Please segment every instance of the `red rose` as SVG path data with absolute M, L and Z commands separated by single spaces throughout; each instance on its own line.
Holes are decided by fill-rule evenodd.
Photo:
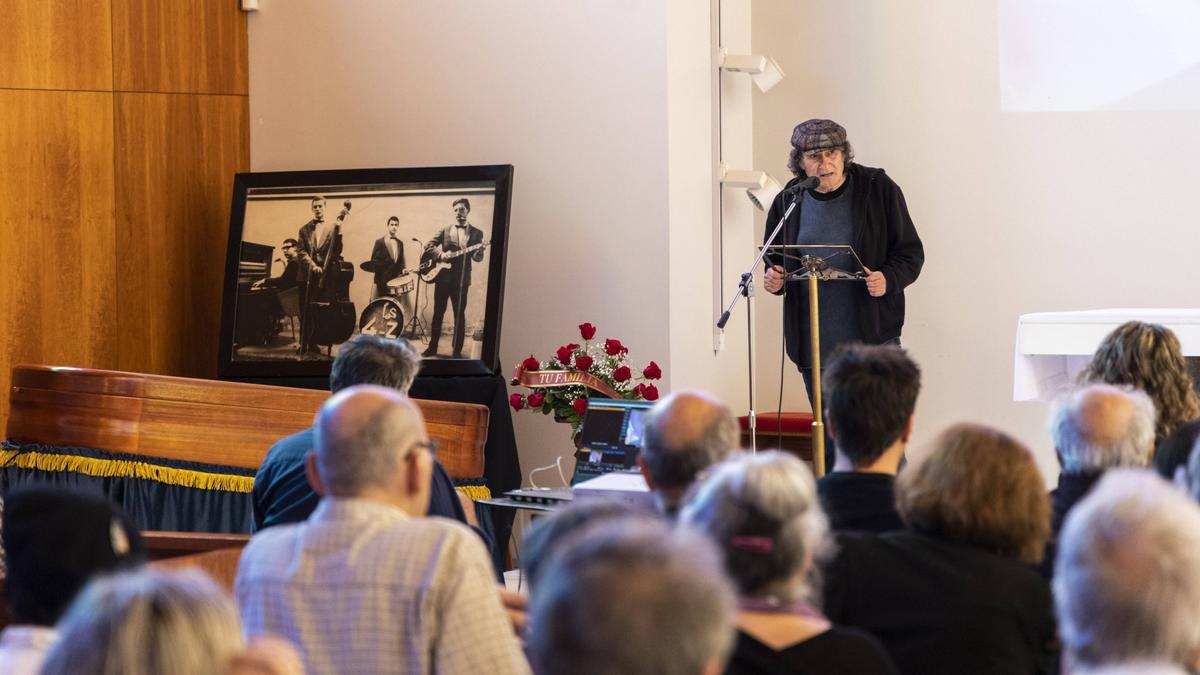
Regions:
M 577 349 L 580 345 L 573 343 L 558 348 L 556 355 L 559 362 L 564 365 L 570 365 L 571 359 L 575 349 Z
M 509 402 L 512 407 L 515 411 L 521 411 L 524 407 L 524 403 L 522 395 L 518 393 L 515 393 L 510 396 Z
M 541 393 L 533 393 L 528 396 L 527 399 L 528 406 L 532 409 L 540 408 L 544 404 L 545 395 Z
M 580 397 L 574 400 L 571 404 L 572 408 L 582 417 L 586 412 L 588 405 L 588 399 Z
M 659 399 L 659 393 L 656 387 L 651 384 L 641 385 L 641 393 L 643 398 L 648 401 L 653 401 Z
M 613 370 L 613 379 L 617 382 L 623 382 L 628 381 L 631 377 L 631 372 L 628 366 L 623 365 Z
M 581 371 L 587 371 L 593 364 L 593 358 L 588 355 L 584 354 L 576 357 L 575 362 L 576 368 Z
M 538 360 L 531 354 L 528 358 L 523 361 L 521 365 L 525 370 L 529 370 L 536 371 L 540 369 L 540 364 Z
M 652 360 L 642 373 L 644 378 L 647 379 L 652 380 L 661 378 L 662 372 L 659 366 Z
M 621 344 L 620 340 L 610 339 L 605 340 L 605 350 L 608 355 L 615 356 L 628 352 L 627 348 Z
M 589 323 L 584 323 L 579 325 L 579 329 L 582 337 L 585 340 L 589 340 L 593 338 L 596 332 L 596 327 Z

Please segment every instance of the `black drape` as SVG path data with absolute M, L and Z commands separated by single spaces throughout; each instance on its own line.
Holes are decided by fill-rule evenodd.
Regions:
M 522 477 L 511 414 L 508 403 L 507 382 L 503 376 L 493 376 L 417 377 L 409 393 L 413 398 L 487 405 L 490 411 L 488 433 L 484 453 L 484 481 L 493 496 L 499 496 L 508 491 L 521 487 Z M 493 543 L 493 561 L 497 570 L 503 570 L 508 544 L 511 534 L 514 514 L 511 510 L 477 509 L 481 528 L 491 536 Z
M 15 487 L 30 484 L 48 484 L 102 495 L 125 510 L 136 524 L 143 530 L 192 531 L 220 533 L 249 533 L 252 519 L 250 491 L 255 470 L 111 452 L 91 448 L 50 446 L 4 442 L 0 472 L 0 493 L 5 495 Z

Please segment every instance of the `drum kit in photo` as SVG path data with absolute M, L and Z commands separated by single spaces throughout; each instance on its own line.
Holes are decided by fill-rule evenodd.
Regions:
M 359 329 L 361 333 L 377 335 L 389 338 L 397 338 L 402 336 L 418 339 L 424 335 L 425 329 L 416 312 L 417 292 L 422 280 L 418 273 L 406 271 L 387 282 L 385 294 L 379 296 L 366 305 L 359 317 Z M 365 271 L 372 271 L 372 264 L 368 261 L 359 265 Z

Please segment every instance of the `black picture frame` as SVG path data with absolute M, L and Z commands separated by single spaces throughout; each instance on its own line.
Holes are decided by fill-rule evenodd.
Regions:
M 331 341 L 344 335 L 353 316 L 352 336 L 364 331 L 390 335 L 403 334 L 420 349 L 428 348 L 440 286 L 446 303 L 437 355 L 423 357 L 421 376 L 493 375 L 499 371 L 499 345 L 513 172 L 512 164 L 450 167 L 361 169 L 236 173 L 234 179 L 221 316 L 217 377 L 262 382 L 286 378 L 327 378 L 341 340 L 318 346 L 320 354 L 310 353 L 313 340 Z M 461 354 L 455 354 L 455 300 L 466 301 Z M 340 255 L 329 255 L 335 223 L 339 229 Z M 310 271 L 306 258 L 335 272 L 328 275 Z M 375 273 L 371 255 L 383 256 L 385 272 Z M 389 235 L 393 215 L 397 221 L 394 242 Z M 465 223 L 458 219 L 464 205 L 467 209 Z M 285 256 L 286 239 L 294 240 Z

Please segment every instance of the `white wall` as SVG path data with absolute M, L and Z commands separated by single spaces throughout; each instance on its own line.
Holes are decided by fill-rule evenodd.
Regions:
M 669 267 L 671 387 L 675 390 L 699 389 L 716 393 L 740 415 L 748 405 L 745 303 L 739 305 L 727 327 L 722 349 L 714 350 L 715 322 L 737 288 L 738 279 L 753 254 L 753 228 L 757 215 L 742 189 L 719 189 L 718 160 L 722 159 L 734 169 L 753 168 L 752 102 L 748 77 L 736 74 L 717 74 L 715 59 L 719 44 L 738 53 L 750 50 L 750 4 L 748 0 L 722 0 L 719 27 L 713 24 L 710 4 L 696 0 L 670 0 L 667 79 L 668 105 L 670 238 Z M 719 100 L 714 89 L 721 86 Z
M 717 390 L 740 375 L 746 349 L 733 334 L 734 359 L 712 353 L 712 136 L 708 113 L 711 97 L 708 4 L 691 0 L 534 0 L 518 3 L 489 0 L 447 0 L 425 3 L 384 0 L 265 0 L 250 18 L 251 165 L 254 171 L 301 169 L 510 163 L 516 165 L 500 355 L 506 371 L 532 352 L 545 359 L 560 345 L 577 338 L 576 325 L 587 320 L 599 326 L 598 338 L 620 337 L 638 365 L 655 358 L 666 370 L 663 390 L 680 385 Z M 540 415 L 521 413 L 514 416 L 524 471 L 571 449 L 566 428 Z
M 863 165 L 882 166 L 902 186 L 928 258 L 920 279 L 909 290 L 904 342 L 924 369 L 924 387 L 918 407 L 918 446 L 952 421 L 977 420 L 1010 431 L 1034 448 L 1049 480 L 1057 471 L 1044 427 L 1046 405 L 1011 401 L 1016 317 L 1027 312 L 1116 307 L 1195 307 L 1198 276 L 1193 263 L 1200 244 L 1194 200 L 1194 158 L 1200 150 L 1200 125 L 1194 112 L 1001 113 L 998 81 L 996 4 L 989 2 L 843 0 L 835 3 L 799 3 L 792 0 L 754 0 L 754 49 L 774 55 L 790 77 L 772 91 L 754 99 L 756 163 L 784 175 L 791 126 L 809 117 L 828 117 L 843 123 Z M 779 302 L 762 301 L 759 346 L 763 353 L 778 349 Z M 788 367 L 789 406 L 803 409 L 803 387 Z M 762 365 L 764 389 L 777 385 L 777 363 Z

